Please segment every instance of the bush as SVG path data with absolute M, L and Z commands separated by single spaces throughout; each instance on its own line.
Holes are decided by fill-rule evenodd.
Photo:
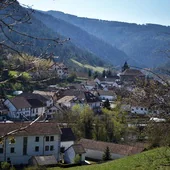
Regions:
M 74 159 L 74 163 L 76 164 L 80 163 L 81 159 L 80 155 L 77 154 Z
M 1 169 L 4 170 L 10 170 L 10 164 L 7 162 L 1 162 Z

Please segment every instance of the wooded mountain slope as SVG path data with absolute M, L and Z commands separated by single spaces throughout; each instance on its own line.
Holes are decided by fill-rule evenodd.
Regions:
M 139 25 L 132 23 L 127 23 L 112 21 L 108 21 L 95 19 L 91 19 L 79 17 L 71 15 L 56 11 L 48 11 L 48 15 L 49 14 L 57 18 L 61 19 L 81 28 L 91 34 L 99 38 L 122 51 L 125 52 L 128 57 L 134 59 L 140 66 L 142 62 L 143 67 L 154 67 L 164 63 L 164 62 L 168 61 L 167 55 L 165 53 L 170 47 L 170 26 L 165 26 L 153 24 Z

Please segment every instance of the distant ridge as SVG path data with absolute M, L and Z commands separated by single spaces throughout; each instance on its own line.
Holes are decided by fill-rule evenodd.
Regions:
M 114 21 L 108 21 L 104 20 L 94 19 L 85 18 L 67 14 L 57 11 L 48 11 L 47 13 L 59 19 L 63 20 L 72 24 L 82 29 L 104 41 L 124 52 L 125 52 L 127 56 L 133 60 L 135 60 L 138 65 L 142 65 L 146 67 L 156 67 L 168 61 L 168 59 L 164 52 L 170 48 L 169 43 L 170 45 L 170 26 L 166 26 L 155 24 L 150 23 L 141 25 L 133 23 L 120 22 Z

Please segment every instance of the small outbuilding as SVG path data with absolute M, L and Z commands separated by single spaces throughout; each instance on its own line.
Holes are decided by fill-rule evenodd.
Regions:
M 87 159 L 96 160 L 102 160 L 106 149 L 108 146 L 111 156 L 111 158 L 112 160 L 121 158 L 127 156 L 139 153 L 143 151 L 144 149 L 144 147 L 131 146 L 127 145 L 118 144 L 107 142 L 98 141 L 87 139 L 81 139 L 79 142 L 84 148 L 86 152 L 85 156 Z
M 32 156 L 29 161 L 29 164 L 35 166 L 53 166 L 57 164 L 57 161 L 54 155 L 50 155 L 48 156 Z
M 81 144 L 75 144 L 71 146 L 66 150 L 65 149 L 64 155 L 64 159 L 65 163 L 70 164 L 77 163 L 77 161 L 75 162 L 76 157 L 79 157 L 79 161 L 80 163 L 85 161 L 85 155 L 86 151 L 85 150 Z

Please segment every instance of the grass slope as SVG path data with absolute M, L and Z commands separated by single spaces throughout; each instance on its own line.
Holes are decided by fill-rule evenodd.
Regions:
M 79 62 L 73 59 L 71 59 L 72 62 L 76 64 L 80 67 L 89 69 L 95 71 L 102 73 L 104 69 L 103 67 L 96 66 L 96 67 L 86 64 L 82 64 Z
M 81 166 L 69 168 L 69 170 L 157 170 L 170 170 L 170 148 L 157 148 L 159 149 L 155 149 L 138 154 L 113 161 L 108 162 L 106 163 L 94 165 L 85 166 Z M 63 170 L 63 168 L 58 168 L 50 168 L 47 170 Z

